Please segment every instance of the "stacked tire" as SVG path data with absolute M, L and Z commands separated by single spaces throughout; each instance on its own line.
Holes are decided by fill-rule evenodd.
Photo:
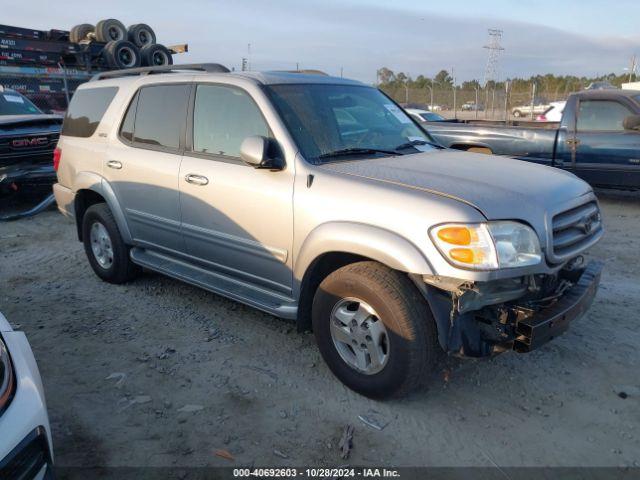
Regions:
M 94 40 L 105 44 L 102 53 L 102 58 L 110 68 L 117 69 L 135 68 L 141 66 L 160 66 L 173 64 L 172 54 L 164 45 L 156 43 L 156 34 L 149 25 L 141 23 L 132 25 L 126 28 L 123 23 L 115 19 L 106 19 L 100 21 L 94 26 L 90 24 L 82 24 L 74 26 L 71 30 L 69 36 L 70 41 L 76 43 L 86 43 Z

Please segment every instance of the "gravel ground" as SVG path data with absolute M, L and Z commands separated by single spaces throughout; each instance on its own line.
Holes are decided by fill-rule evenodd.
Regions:
M 58 466 L 152 466 L 313 465 L 484 466 L 640 466 L 640 332 L 638 328 L 640 207 L 639 195 L 600 193 L 607 234 L 591 255 L 607 260 L 602 285 L 592 309 L 564 335 L 534 353 L 520 355 L 511 352 L 488 360 L 450 360 L 434 378 L 429 389 L 409 398 L 381 403 L 366 399 L 344 388 L 324 365 L 311 335 L 297 333 L 293 324 L 160 275 L 146 274 L 129 285 L 115 286 L 101 282 L 90 269 L 72 224 L 55 211 L 0 225 L 0 312 L 28 335 L 42 372 L 51 420 L 56 458 Z M 354 425 L 353 449 L 347 462 L 341 459 L 338 442 L 346 424 Z M 217 455 L 221 449 L 231 453 L 233 460 Z

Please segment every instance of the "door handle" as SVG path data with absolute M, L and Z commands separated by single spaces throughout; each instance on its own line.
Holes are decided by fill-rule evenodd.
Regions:
M 207 185 L 209 182 L 208 178 L 204 176 L 195 174 L 187 174 L 185 177 L 186 182 L 196 185 L 201 186 Z
M 107 162 L 107 166 L 114 169 L 121 169 L 122 167 L 122 163 L 118 161 L 112 160 L 108 161 Z
M 573 147 L 577 146 L 580 142 L 580 140 L 579 139 L 569 138 L 571 139 L 567 139 L 565 143 L 570 146 Z

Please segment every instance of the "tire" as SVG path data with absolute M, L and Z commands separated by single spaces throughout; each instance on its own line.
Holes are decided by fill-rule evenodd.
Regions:
M 127 30 L 128 40 L 140 48 L 143 48 L 144 46 L 151 45 L 156 43 L 156 37 L 155 33 L 151 27 L 145 24 L 136 24 L 129 26 Z
M 98 22 L 95 28 L 96 41 L 107 43 L 113 41 L 127 40 L 127 30 L 122 22 L 115 19 L 106 19 Z
M 141 48 L 140 52 L 142 60 L 142 65 L 147 66 L 153 66 L 172 65 L 173 63 L 172 56 L 169 50 L 161 44 L 153 44 L 151 45 L 147 45 Z
M 141 66 L 141 55 L 139 49 L 131 42 L 124 40 L 119 41 L 109 42 L 104 49 L 104 55 L 108 65 L 113 68 L 119 69 L 134 68 Z
M 74 43 L 78 43 L 83 40 L 85 40 L 88 34 L 95 31 L 95 27 L 90 24 L 81 24 L 73 27 L 70 32 L 69 37 L 70 42 Z
M 513 112 L 513 116 L 517 118 L 520 118 L 522 116 L 522 112 L 518 110 L 514 110 Z
M 312 324 L 318 347 L 326 363 L 335 376 L 349 388 L 367 397 L 378 399 L 402 396 L 421 387 L 437 364 L 442 351 L 437 341 L 437 332 L 435 322 L 424 299 L 408 277 L 377 262 L 367 261 L 348 265 L 333 272 L 322 281 L 314 297 L 312 308 Z M 354 335 L 360 341 L 379 346 L 377 357 L 384 361 L 374 362 L 374 354 L 355 354 L 355 348 L 333 338 L 349 339 L 352 344 Z M 348 359 L 363 359 L 369 364 L 363 370 L 349 363 Z M 365 313 L 359 319 L 366 318 L 357 328 L 352 323 L 364 307 Z M 338 324 L 341 332 L 352 331 L 345 337 L 336 333 L 331 323 Z M 354 319 L 344 322 L 336 323 L 337 318 L 345 319 L 354 314 Z M 384 340 L 375 342 L 376 337 Z M 378 333 L 384 329 L 384 336 Z
M 125 283 L 136 277 L 141 269 L 129 259 L 129 247 L 124 243 L 114 218 L 108 206 L 104 203 L 98 203 L 88 208 L 83 217 L 82 224 L 83 243 L 87 257 L 92 268 L 98 277 L 107 282 L 117 284 Z M 108 239 L 111 255 L 106 243 L 99 242 L 105 235 Z M 96 244 L 98 254 L 93 249 Z M 92 236 L 92 229 L 96 230 Z

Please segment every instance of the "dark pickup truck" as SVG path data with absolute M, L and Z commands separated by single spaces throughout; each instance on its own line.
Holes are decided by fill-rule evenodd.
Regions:
M 49 115 L 42 112 L 26 98 L 17 92 L 0 86 L 0 199 L 8 194 L 32 187 L 46 187 L 49 191 L 56 178 L 53 166 L 53 152 L 58 139 L 62 121 L 62 117 L 55 115 Z
M 569 96 L 558 128 L 504 126 L 495 126 L 483 124 L 444 122 L 422 124 L 437 141 L 446 147 L 504 155 L 568 170 L 595 186 L 631 189 L 640 189 L 640 91 L 624 90 L 596 90 L 576 93 Z

